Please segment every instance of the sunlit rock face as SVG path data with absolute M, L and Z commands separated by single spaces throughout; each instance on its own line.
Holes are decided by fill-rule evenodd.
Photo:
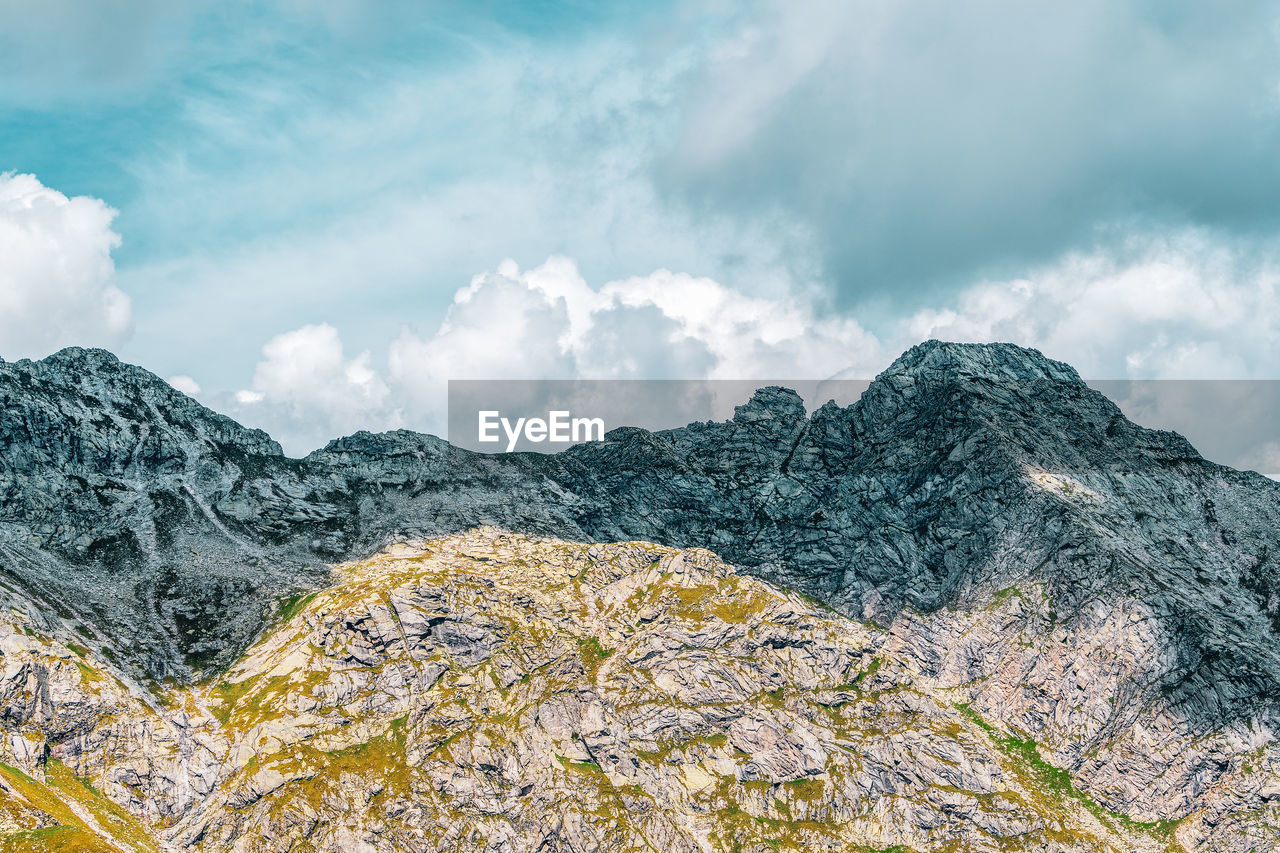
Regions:
M 852 407 L 823 406 L 812 414 L 786 389 L 764 388 L 730 420 L 658 433 L 626 429 L 558 455 L 474 455 L 418 433 L 357 434 L 295 461 L 265 435 L 210 412 L 150 374 L 100 351 L 68 350 L 39 362 L 0 363 L 0 588 L 22 616 L 5 651 L 5 762 L 64 782 L 77 772 L 159 843 L 247 849 L 418 849 L 461 801 L 474 807 L 455 846 L 479 849 L 594 849 L 622 842 L 706 849 L 778 844 L 955 849 L 1273 849 L 1280 797 L 1273 746 L 1280 684 L 1279 485 L 1203 461 L 1180 436 L 1138 428 L 1066 366 L 1016 346 L 931 343 L 909 350 Z M 707 549 L 737 568 L 717 582 L 785 599 L 823 625 L 821 663 L 796 664 L 795 624 L 738 613 L 714 596 L 647 613 L 634 602 L 588 604 L 599 584 L 557 586 L 544 576 L 575 547 L 522 534 L 674 556 L 664 548 Z M 384 763 L 427 773 L 433 795 L 406 776 L 400 794 L 358 793 L 302 771 L 354 749 L 391 755 Z M 475 539 L 495 555 L 475 562 L 492 583 L 522 559 L 530 573 L 516 599 L 496 588 L 457 611 L 458 584 L 426 568 L 443 559 L 456 572 Z M 414 720 L 429 697 L 487 739 L 492 758 L 440 757 Z M 642 636 L 706 622 L 679 640 L 708 656 L 664 667 L 617 652 Z M 907 763 L 917 782 L 868 783 L 873 751 L 897 743 L 915 760 L 964 767 L 952 781 Z M 553 689 L 492 671 L 513 642 L 565 667 Z M 526 710 L 498 703 L 522 695 L 556 746 L 509 746 L 483 725 L 508 725 Z M 626 782 L 659 723 L 703 744 Z M 526 823 L 555 813 L 557 787 L 621 799 L 580 801 L 562 836 L 540 836 Z M 587 609 L 592 628 L 513 629 L 511 607 L 529 620 L 553 606 Z M 630 692 L 671 708 L 640 719 L 601 683 L 627 661 Z M 26 799 L 14 831 L 52 830 L 71 819 Z M 600 660 L 569 667 L 572 637 L 598 640 Z M 398 560 L 424 574 L 403 588 L 384 583 Z M 498 779 L 516 786 L 513 801 L 483 799 Z M 747 641 L 735 633 L 741 625 L 787 637 Z M 583 745 L 611 731 L 607 761 Z M 321 630 L 328 595 L 342 625 Z M 849 683 L 850 700 L 818 699 Z M 808 811 L 802 789 L 832 811 Z M 337 828 L 336 812 L 366 816 Z M 376 804 L 413 803 L 398 816 Z M 411 541 L 411 556 L 384 550 Z
M 13 838 L 42 832 L 107 841 L 123 849 L 222 850 L 652 850 L 756 849 L 1163 850 L 1175 841 L 1172 823 L 1138 825 L 1079 791 L 1028 742 L 1004 733 L 944 677 L 923 674 L 900 638 L 738 573 L 709 552 L 635 543 L 590 545 L 483 530 L 401 545 L 370 559 L 337 567 L 331 586 L 283 603 L 267 632 L 217 681 L 144 693 L 104 657 L 75 643 L 69 630 L 12 607 L 0 622 L 0 640 L 11 668 L 40 676 L 8 679 L 2 697 L 7 720 L 25 733 L 0 771 Z

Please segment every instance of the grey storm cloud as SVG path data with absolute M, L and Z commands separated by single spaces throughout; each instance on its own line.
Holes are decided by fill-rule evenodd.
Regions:
M 1276 155 L 1280 76 L 1276 3 L 1252 2 L 933 2 L 776 3 L 757 6 L 741 22 L 740 38 L 699 74 L 683 104 L 685 125 L 678 141 L 656 165 L 663 190 L 703 207 L 776 213 L 807 225 L 846 304 L 899 284 L 922 300 L 932 289 L 1047 259 L 1074 248 L 1106 245 L 1138 230 L 1189 226 L 1221 230 L 1226 236 L 1271 239 L 1277 225 L 1280 160 Z
M 72 0 L 51 0 L 38 4 L 17 0 L 0 0 L 0 97 L 6 102 L 41 108 L 60 98 L 85 99 L 127 91 L 141 82 L 152 79 L 188 45 L 189 26 L 197 10 L 205 5 L 204 0 L 171 4 L 154 0 L 123 0 L 113 3 L 79 3 Z

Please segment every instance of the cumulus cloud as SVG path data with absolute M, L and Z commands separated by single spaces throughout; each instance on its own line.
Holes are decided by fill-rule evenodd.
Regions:
M 961 292 L 949 307 L 917 311 L 904 322 L 900 343 L 933 338 L 968 341 L 1010 341 L 1038 348 L 1077 367 L 1083 375 L 1096 378 L 1273 378 L 1280 355 L 1280 266 L 1272 254 L 1231 250 L 1199 231 L 1187 231 L 1171 236 L 1132 241 L 1123 255 L 1107 252 L 1073 253 L 1022 278 L 979 283 Z
M 412 382 L 419 377 L 426 380 L 494 378 L 571 378 L 575 372 L 569 337 L 574 329 L 570 317 L 570 302 L 577 312 L 584 293 L 569 292 L 576 284 L 576 269 L 541 275 L 532 273 L 521 275 L 513 263 L 505 263 L 496 272 L 479 275 L 457 292 L 437 333 L 425 339 L 406 329 L 390 348 L 391 375 L 400 382 Z
M 711 279 L 662 270 L 592 288 L 571 259 L 555 255 L 536 268 L 520 272 L 514 261 L 505 261 L 496 271 L 479 276 L 457 293 L 438 332 L 426 338 L 406 329 L 390 347 L 389 364 L 392 380 L 425 399 L 438 398 L 445 379 L 484 378 L 692 378 L 806 377 L 831 375 L 834 366 L 875 365 L 881 357 L 877 341 L 850 318 L 820 318 L 811 305 L 792 299 L 777 300 L 748 296 Z
M 233 409 L 238 416 L 273 433 L 289 452 L 300 453 L 316 448 L 332 438 L 366 427 L 389 428 L 399 426 L 399 412 L 391 405 L 389 385 L 373 370 L 368 350 L 348 360 L 336 329 L 328 324 L 309 325 L 275 336 L 262 347 L 262 358 L 255 370 L 251 387 L 236 392 Z
M 200 386 L 192 377 L 185 375 L 175 375 L 170 377 L 166 380 L 172 387 L 181 392 L 190 396 L 194 396 L 199 394 L 201 390 Z
M 68 344 L 114 346 L 129 336 L 133 327 L 130 299 L 115 284 L 115 268 L 110 254 L 121 240 L 110 228 L 116 212 L 99 199 L 83 196 L 70 198 L 45 186 L 33 175 L 0 173 L 0 307 L 0 357 L 40 357 Z
M 873 369 L 884 358 L 878 340 L 850 317 L 818 313 L 812 305 L 795 297 L 771 299 L 748 296 L 710 279 L 661 270 L 649 275 L 606 284 L 600 293 L 608 299 L 608 310 L 626 314 L 651 306 L 672 323 L 674 338 L 698 342 L 712 358 L 705 376 L 712 379 L 778 377 L 826 378 L 842 368 Z
M 524 271 L 508 260 L 458 290 L 437 330 L 427 335 L 406 327 L 388 344 L 385 379 L 374 370 L 369 352 L 347 361 L 337 330 L 329 325 L 309 326 L 274 337 L 265 347 L 251 386 L 236 393 L 235 411 L 251 423 L 271 429 L 291 451 L 300 452 L 353 428 L 388 428 L 407 423 L 421 429 L 442 431 L 449 379 L 702 378 L 824 378 L 840 366 L 860 365 L 867 372 L 883 365 L 879 342 L 850 318 L 821 318 L 810 303 L 794 299 L 773 300 L 746 295 L 713 280 L 665 270 L 592 287 L 568 257 L 554 256 L 541 265 Z

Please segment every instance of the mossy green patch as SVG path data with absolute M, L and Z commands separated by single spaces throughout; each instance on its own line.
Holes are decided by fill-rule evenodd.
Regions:
M 1009 586 L 996 591 L 993 596 L 996 601 L 1002 602 L 1011 597 L 1024 598 L 1022 591 L 1015 586 Z
M 723 621 L 736 624 L 746 623 L 762 613 L 768 607 L 769 599 L 762 595 L 753 594 L 747 591 L 731 592 L 724 600 L 717 600 L 711 607 L 711 612 Z
M 589 760 L 583 761 L 576 760 L 557 754 L 556 757 L 559 763 L 566 769 L 572 770 L 583 773 L 598 774 L 604 774 L 598 762 Z
M 1051 808 L 1058 803 L 1069 800 L 1080 804 L 1102 823 L 1113 831 L 1144 834 L 1160 843 L 1172 853 L 1186 849 L 1176 840 L 1175 831 L 1180 821 L 1168 820 L 1153 822 L 1140 822 L 1108 809 L 1077 788 L 1069 772 L 1047 762 L 1042 757 L 1034 740 L 1003 734 L 985 720 L 968 703 L 959 703 L 955 707 L 969 719 L 989 734 L 1006 755 L 1013 759 L 1025 782 L 1034 790 L 1046 797 L 1045 805 Z
M 41 782 L 12 766 L 0 764 L 0 776 L 24 800 L 56 821 L 59 825 L 0 836 L 0 853 L 10 851 L 118 851 L 122 848 L 149 853 L 158 849 L 145 825 L 57 760 L 53 758 L 46 763 L 46 782 Z M 76 808 L 92 816 L 93 826 L 78 814 Z M 110 844 L 104 834 L 117 844 Z
M 605 660 L 614 654 L 614 649 L 604 647 L 597 638 L 593 637 L 578 638 L 584 667 L 593 678 Z
M 88 683 L 99 682 L 103 680 L 101 675 L 95 670 L 83 661 L 76 661 L 75 664 L 79 672 L 83 682 Z
M 863 682 L 869 679 L 878 672 L 883 662 L 882 657 L 876 656 L 871 661 L 866 670 L 859 671 L 850 681 L 832 688 L 836 690 L 862 690 L 861 686 Z
M 245 730 L 254 723 L 279 717 L 283 710 L 273 705 L 271 700 L 283 697 L 289 688 L 289 679 L 285 676 L 276 675 L 268 678 L 264 682 L 259 678 L 250 678 L 237 682 L 222 681 L 212 689 L 212 696 L 217 706 L 213 711 L 214 716 L 225 725 L 234 724 L 234 728 Z
M 821 780 L 809 777 L 783 782 L 783 787 L 787 790 L 792 799 L 810 802 L 822 802 L 825 794 L 825 785 Z
M 277 613 L 277 618 L 281 624 L 289 622 L 315 599 L 319 592 L 312 592 L 285 597 L 280 600 Z
M 95 834 L 79 826 L 56 825 L 37 829 L 17 832 L 0 835 L 0 853 L 119 853 L 118 848 L 111 845 Z

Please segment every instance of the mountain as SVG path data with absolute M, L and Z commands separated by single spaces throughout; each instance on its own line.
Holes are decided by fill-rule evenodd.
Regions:
M 1138 428 L 1067 366 L 1016 346 L 929 343 L 909 350 L 847 409 L 828 404 L 809 416 L 796 394 L 780 388 L 761 389 L 731 420 L 657 433 L 625 428 L 557 455 L 474 455 L 415 433 L 357 434 L 295 461 L 266 436 L 205 409 L 152 375 L 98 350 L 66 350 L 40 362 L 0 363 L 0 590 L 31 620 L 26 629 L 62 651 L 90 642 L 79 664 L 121 688 L 128 711 L 58 711 L 80 689 L 68 681 L 45 702 L 36 663 L 8 680 L 6 755 L 29 754 L 11 738 L 48 746 L 39 756 L 103 783 L 106 799 L 154 823 L 217 828 L 240 761 L 259 757 L 233 709 L 255 704 L 235 687 L 270 643 L 311 680 L 349 682 L 341 668 L 300 662 L 325 644 L 289 631 L 304 595 L 344 582 L 331 563 L 368 558 L 396 543 L 423 542 L 485 526 L 591 544 L 639 540 L 669 548 L 713 550 L 743 574 L 810 597 L 894 677 L 931 698 L 909 730 L 934 747 L 1005 766 L 996 800 L 1031 803 L 1031 789 L 1062 795 L 1048 812 L 1019 812 L 1027 826 L 1061 815 L 1062 837 L 1000 827 L 957 832 L 952 849 L 988 849 L 981 833 L 1023 849 L 1141 849 L 1149 840 L 1203 850 L 1280 850 L 1280 774 L 1273 745 L 1280 694 L 1280 483 L 1206 462 L 1178 435 Z M 803 843 L 940 848 L 942 836 L 912 834 L 941 826 L 929 808 L 980 820 L 968 805 L 942 805 L 918 790 L 907 798 L 919 808 L 876 818 L 900 835 L 812 835 Z M 125 718 L 153 733 L 173 724 L 175 701 L 189 726 L 140 758 L 67 761 L 105 718 Z M 725 849 L 725 815 L 802 825 L 793 800 L 780 798 L 791 815 L 746 807 L 737 793 L 713 805 L 703 842 Z M 813 823 L 846 823 L 881 789 L 837 788 L 829 768 L 816 771 L 824 798 L 846 804 Z M 315 716 L 305 684 L 285 679 L 265 694 L 285 721 Z M 387 746 L 386 718 L 360 706 L 344 748 Z M 783 669 L 776 689 L 821 693 L 855 672 L 817 674 Z M 817 723 L 832 705 L 806 700 L 790 712 L 817 738 L 848 739 Z M 265 833 L 260 823 L 237 823 L 247 849 L 288 849 Z M 760 684 L 720 660 L 710 685 Z M 409 750 L 416 705 L 391 704 Z M 591 614 L 620 633 L 601 649 L 636 640 L 638 628 Z M 535 788 L 557 772 L 544 753 L 527 769 Z M 459 626 L 499 619 L 487 602 L 476 602 Z M 297 780 L 268 792 L 299 814 Z M 743 702 L 744 712 L 765 714 L 773 686 Z M 712 691 L 679 708 L 706 720 Z M 435 810 L 409 822 L 427 834 L 447 813 Z M 561 606 L 602 607 L 577 586 Z M 659 812 L 681 827 L 690 820 L 668 797 Z M 156 749 L 181 756 L 177 769 L 156 769 Z M 1009 756 L 1022 756 L 1025 789 L 1015 789 Z M 322 824 L 337 806 L 323 797 L 309 807 Z M 571 674 L 533 702 L 578 688 Z M 556 836 L 552 848 L 593 849 L 589 842 Z M 423 769 L 427 754 L 419 748 L 395 756 Z M 864 725 L 863 750 L 889 730 Z M 505 849 L 525 849 L 526 836 L 512 830 Z M 379 618 L 362 604 L 343 621 Z M 460 845 L 483 850 L 488 829 Z M 115 782 L 125 764 L 143 781 Z M 224 681 L 236 705 L 216 705 Z M 956 790 L 993 793 L 967 779 Z M 367 849 L 413 849 L 390 841 Z M 150 800 L 179 804 L 148 812 Z M 67 730 L 50 719 L 79 719 Z

